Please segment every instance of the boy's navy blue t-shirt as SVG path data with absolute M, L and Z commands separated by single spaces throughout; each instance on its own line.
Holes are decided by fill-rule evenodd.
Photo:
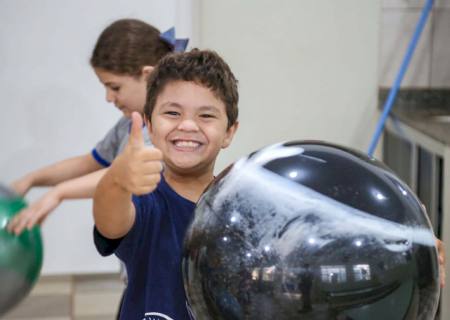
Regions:
M 181 269 L 181 260 L 184 235 L 193 215 L 196 204 L 178 195 L 162 178 L 157 188 L 151 193 L 143 196 L 133 196 L 133 200 L 136 210 L 136 217 L 134 225 L 127 235 L 121 239 L 112 240 L 104 237 L 94 228 L 94 238 L 98 251 L 103 255 L 114 253 L 125 263 L 128 275 L 128 282 L 119 319 L 166 320 L 172 319 L 179 320 L 190 320 L 183 284 Z

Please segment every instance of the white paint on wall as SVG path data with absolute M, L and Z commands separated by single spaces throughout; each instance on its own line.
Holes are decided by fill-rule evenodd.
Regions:
M 175 24 L 179 37 L 191 37 L 190 47 L 214 48 L 227 60 L 240 82 L 240 128 L 231 147 L 218 161 L 217 170 L 252 151 L 265 145 L 285 140 L 304 139 L 327 140 L 363 150 L 367 149 L 378 114 L 376 110 L 379 1 L 336 0 L 226 0 L 138 0 L 58 1 L 52 0 L 24 1 L 0 0 L 0 44 L 2 113 L 0 119 L 0 181 L 6 183 L 26 172 L 58 160 L 88 152 L 121 114 L 105 102 L 103 89 L 88 64 L 90 53 L 101 30 L 116 18 L 131 17 L 143 19 L 164 30 Z M 117 260 L 99 257 L 92 243 L 91 201 L 67 201 L 50 216 L 43 228 L 45 251 L 44 274 L 117 271 Z M 30 193 L 27 199 L 31 201 L 42 195 L 42 189 Z
M 198 13 L 201 27 L 199 31 L 200 46 L 217 50 L 230 65 L 240 83 L 240 127 L 229 150 L 223 153 L 216 167 L 219 170 L 229 163 L 244 155 L 265 145 L 286 140 L 308 139 L 325 140 L 367 151 L 378 118 L 377 105 L 377 68 L 380 3 L 376 1 L 344 0 L 284 0 L 280 1 L 262 0 L 199 0 Z

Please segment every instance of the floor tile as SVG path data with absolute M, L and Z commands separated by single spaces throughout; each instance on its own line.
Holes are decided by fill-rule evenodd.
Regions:
M 103 274 L 101 275 L 83 275 L 74 277 L 75 291 L 78 293 L 84 293 L 104 291 L 107 292 L 111 291 L 118 292 L 122 292 L 125 286 L 123 282 L 120 278 L 119 274 Z
M 49 319 L 70 317 L 72 311 L 71 300 L 72 299 L 71 295 L 30 295 L 25 299 L 16 307 L 13 310 L 6 314 L 5 319 L 14 319 L 31 318 L 29 319 L 45 318 Z
M 45 276 L 40 278 L 30 293 L 30 295 L 66 295 L 71 294 L 73 285 L 71 276 Z
M 122 294 L 122 291 L 118 291 L 114 292 L 85 293 L 75 293 L 74 302 L 74 307 L 73 314 L 75 317 L 86 316 L 113 316 L 116 314 Z

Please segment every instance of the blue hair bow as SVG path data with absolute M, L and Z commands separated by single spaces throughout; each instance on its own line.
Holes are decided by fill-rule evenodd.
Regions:
M 175 36 L 175 27 L 172 27 L 166 31 L 162 33 L 161 32 L 160 38 L 164 41 L 171 45 L 173 48 L 174 52 L 184 52 L 186 49 L 189 39 L 176 39 Z

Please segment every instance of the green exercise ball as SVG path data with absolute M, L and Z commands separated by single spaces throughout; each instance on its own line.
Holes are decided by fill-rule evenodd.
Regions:
M 21 301 L 29 292 L 35 283 L 39 276 L 42 264 L 43 254 L 43 249 L 41 236 L 39 227 L 35 227 L 30 230 L 26 230 L 17 236 L 7 231 L 6 227 L 8 223 L 26 204 L 23 199 L 4 186 L 0 185 L 0 316 L 5 313 Z

